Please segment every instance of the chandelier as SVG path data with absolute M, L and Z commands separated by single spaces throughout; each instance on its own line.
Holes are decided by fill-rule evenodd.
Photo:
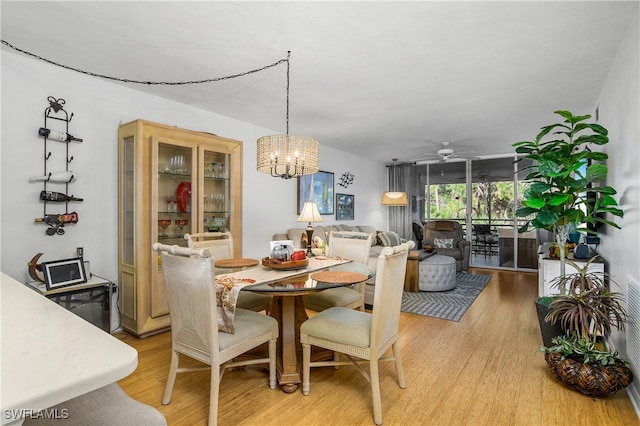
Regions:
M 318 141 L 309 137 L 289 135 L 289 118 L 290 52 L 289 50 L 287 58 L 286 109 L 286 134 L 264 136 L 257 139 L 257 170 L 275 177 L 280 177 L 284 179 L 288 179 L 318 172 Z

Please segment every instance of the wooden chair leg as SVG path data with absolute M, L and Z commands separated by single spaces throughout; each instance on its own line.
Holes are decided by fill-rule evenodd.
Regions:
M 303 375 L 302 380 L 302 391 L 303 395 L 308 395 L 310 390 L 310 368 L 311 346 L 308 344 L 302 344 L 303 354 L 303 362 L 302 371 Z
M 373 407 L 373 412 L 374 422 L 377 426 L 382 424 L 382 417 L 381 396 L 380 389 L 379 376 L 378 359 L 371 359 L 369 365 L 370 363 L 370 374 L 372 395 Z
M 398 342 L 396 341 L 392 346 L 393 356 L 394 356 L 397 375 L 398 379 L 398 383 L 400 388 L 405 389 L 406 387 L 404 375 L 404 371 L 402 365 L 399 352 Z
M 217 426 L 218 405 L 219 397 L 220 371 L 220 367 L 217 365 L 212 365 L 211 368 L 210 398 L 209 416 L 208 423 L 209 426 Z
M 168 375 L 162 402 L 163 405 L 167 405 L 171 402 L 171 398 L 172 392 L 175 382 L 179 361 L 179 357 L 178 352 L 172 351 L 172 353 L 170 365 L 170 369 Z

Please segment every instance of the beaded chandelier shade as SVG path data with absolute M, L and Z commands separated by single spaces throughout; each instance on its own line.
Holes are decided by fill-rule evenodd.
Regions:
M 288 179 L 318 172 L 319 168 L 318 163 L 319 145 L 317 140 L 309 137 L 289 135 L 289 120 L 290 52 L 288 52 L 287 63 L 286 108 L 286 134 L 264 136 L 257 139 L 257 170 L 275 177 Z
M 318 172 L 319 168 L 318 162 L 319 146 L 318 142 L 313 138 L 284 134 L 280 134 L 260 137 L 257 141 L 257 170 L 264 173 L 268 173 L 275 177 L 281 177 L 287 179 L 304 175 Z

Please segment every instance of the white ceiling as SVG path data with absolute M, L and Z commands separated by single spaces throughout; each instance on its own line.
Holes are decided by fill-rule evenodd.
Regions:
M 577 114 L 591 113 L 638 3 L 605 1 L 569 2 L 238 2 L 204 1 L 188 2 L 1 1 L 1 39 L 21 49 L 71 67 L 114 77 L 150 81 L 187 81 L 227 76 L 263 67 L 284 58 L 291 50 L 290 133 L 314 137 L 323 145 L 385 162 L 418 160 L 441 148 L 441 141 L 451 141 L 450 147 L 458 151 L 473 151 L 478 155 L 513 153 L 511 143 L 534 137 L 539 127 L 555 121 L 554 109 L 568 109 Z M 286 90 L 286 64 L 251 75 L 208 84 L 171 86 L 121 84 L 281 132 L 285 132 Z

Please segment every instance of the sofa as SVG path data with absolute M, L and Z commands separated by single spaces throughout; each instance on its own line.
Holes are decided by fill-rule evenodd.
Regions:
M 325 244 L 331 231 L 349 231 L 369 233 L 374 235 L 373 244 L 371 248 L 368 266 L 375 271 L 378 257 L 385 246 L 394 246 L 406 241 L 405 239 L 401 239 L 396 232 L 385 232 L 377 231 L 375 227 L 363 225 L 361 226 L 356 226 L 340 224 L 325 226 L 315 226 L 312 238 L 312 242 L 313 251 L 318 253 L 320 240 Z M 295 249 L 307 249 L 307 243 L 306 228 L 291 228 L 285 232 L 274 234 L 272 240 L 292 240 Z M 365 305 L 372 305 L 374 296 L 375 275 L 366 282 L 365 291 Z
M 470 257 L 470 242 L 465 239 L 460 223 L 456 221 L 444 220 L 433 220 L 425 223 L 424 228 L 422 244 L 423 247 L 429 246 L 433 248 L 438 254 L 453 257 L 456 261 L 456 272 L 467 271 Z

